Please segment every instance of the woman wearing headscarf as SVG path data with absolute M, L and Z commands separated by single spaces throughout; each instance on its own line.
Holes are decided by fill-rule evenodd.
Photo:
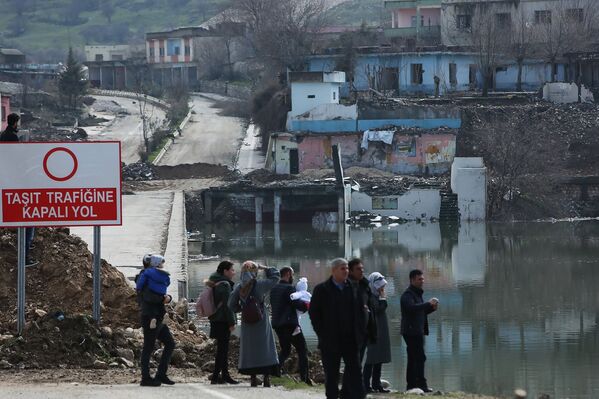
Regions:
M 229 299 L 229 308 L 237 313 L 241 313 L 240 349 L 239 368 L 239 373 L 251 376 L 251 386 L 255 388 L 258 384 L 256 376 L 259 374 L 264 376 L 263 387 L 270 387 L 270 375 L 276 373 L 279 365 L 274 337 L 269 316 L 264 304 L 265 297 L 275 285 L 279 282 L 280 274 L 276 268 L 268 268 L 257 264 L 251 261 L 247 261 L 241 266 L 240 283 L 236 285 Z M 258 279 L 259 270 L 264 270 L 265 277 Z
M 377 339 L 375 343 L 370 343 L 367 348 L 367 354 L 363 374 L 365 388 L 367 392 L 373 392 L 388 393 L 390 391 L 382 387 L 381 380 L 382 364 L 391 362 L 391 351 L 388 321 L 386 313 L 387 305 L 385 289 L 387 282 L 381 273 L 375 272 L 368 277 L 369 284 L 372 294 L 375 298 L 374 302 L 376 305 L 374 309 L 377 323 Z

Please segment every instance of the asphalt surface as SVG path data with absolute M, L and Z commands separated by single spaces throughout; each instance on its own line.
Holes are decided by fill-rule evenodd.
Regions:
M 259 129 L 256 125 L 250 124 L 247 129 L 246 134 L 240 149 L 235 169 L 240 171 L 244 175 L 249 173 L 255 170 L 260 169 L 265 167 L 265 157 L 261 151 L 261 146 L 262 142 Z
M 193 106 L 191 119 L 183 130 L 182 136 L 176 138 L 174 142 L 161 160 L 159 164 L 173 166 L 181 164 L 200 163 L 222 164 L 234 168 L 238 151 L 245 136 L 245 129 L 243 119 L 218 115 L 220 108 L 213 108 L 214 101 L 202 96 L 191 96 Z
M 169 224 L 175 193 L 166 191 L 159 192 L 147 192 L 123 196 L 122 210 L 123 222 L 122 226 L 109 226 L 101 228 L 101 257 L 120 270 L 126 277 L 131 278 L 137 274 L 141 265 L 141 259 L 145 253 L 164 253 L 169 232 Z M 93 227 L 71 227 L 71 233 L 80 237 L 87 243 L 89 248 L 93 249 Z
M 102 102 L 109 101 L 113 101 L 126 110 L 128 114 L 124 115 L 118 115 L 110 122 L 103 126 L 91 128 L 85 128 L 92 140 L 109 141 L 113 140 L 122 142 L 121 151 L 122 161 L 129 164 L 140 160 L 139 151 L 143 144 L 142 125 L 137 101 L 119 97 L 99 96 L 94 97 Z M 151 104 L 147 104 L 146 111 L 147 116 L 156 122 L 161 122 L 165 117 L 165 113 L 162 109 L 155 107 Z M 103 104 L 94 105 L 90 108 L 95 115 L 109 119 L 115 116 L 110 110 L 106 110 Z M 97 112 L 94 106 L 102 110 Z
M 263 398 L 308 399 L 323 398 L 325 392 L 296 390 L 289 391 L 279 388 L 250 388 L 247 384 L 238 386 L 216 386 L 194 383 L 196 384 L 177 384 L 173 386 L 151 387 L 141 387 L 137 385 L 114 385 L 110 386 L 102 385 L 52 384 L 24 385 L 0 385 L 0 399 L 24 398 L 29 399 L 58 399 L 71 398 L 102 399 L 128 399 L 137 397 L 147 399 L 162 399 L 166 398 L 189 399 L 207 398 L 222 399 L 265 399 Z

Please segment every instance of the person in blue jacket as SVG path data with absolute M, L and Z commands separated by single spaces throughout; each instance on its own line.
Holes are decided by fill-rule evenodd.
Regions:
M 146 255 L 143 260 L 144 268 L 136 278 L 136 287 L 141 310 L 141 323 L 144 335 L 144 341 L 141 358 L 141 367 L 142 375 L 141 386 L 160 386 L 161 384 L 174 385 L 174 382 L 167 377 L 167 371 L 170 360 L 175 347 L 175 342 L 167 325 L 163 321 L 166 313 L 165 304 L 172 302 L 172 297 L 166 293 L 170 282 L 170 274 L 164 269 L 165 259 L 159 255 Z M 149 362 L 157 339 L 163 343 L 164 349 L 158 369 L 154 378 L 150 376 Z

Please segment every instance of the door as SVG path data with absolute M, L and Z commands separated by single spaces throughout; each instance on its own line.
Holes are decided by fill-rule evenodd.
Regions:
M 298 149 L 291 149 L 289 150 L 290 160 L 290 174 L 299 174 L 299 160 Z

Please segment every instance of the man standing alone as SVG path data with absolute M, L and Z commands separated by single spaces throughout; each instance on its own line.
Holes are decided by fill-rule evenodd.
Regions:
M 424 351 L 424 336 L 429 334 L 427 315 L 437 310 L 438 305 L 438 301 L 435 297 L 426 302 L 423 301 L 423 292 L 424 276 L 421 270 L 416 269 L 411 271 L 409 275 L 410 281 L 410 285 L 401 296 L 401 310 L 402 314 L 401 325 L 401 333 L 407 345 L 407 355 L 408 359 L 406 372 L 407 390 L 419 388 L 426 392 L 434 391 L 428 387 L 424 374 L 426 357 Z
M 298 356 L 300 373 L 300 377 L 302 381 L 310 385 L 312 384 L 308 374 L 308 366 L 307 347 L 304 335 L 300 328 L 299 332 L 295 331 L 299 326 L 297 311 L 306 312 L 308 309 L 307 305 L 301 300 L 292 300 L 291 295 L 296 291 L 293 285 L 293 269 L 289 267 L 283 267 L 280 271 L 281 277 L 279 283 L 270 291 L 270 300 L 272 311 L 272 325 L 278 337 L 281 350 L 279 354 L 279 369 L 281 372 L 285 362 L 290 354 L 292 344 L 296 349 Z
M 362 378 L 360 359 L 360 351 L 365 340 L 365 329 L 360 324 L 361 320 L 357 315 L 363 310 L 356 291 L 348 280 L 349 273 L 347 259 L 337 258 L 331 262 L 331 277 L 326 281 L 316 286 L 314 290 L 309 311 L 310 318 L 319 343 L 325 375 L 326 399 L 339 399 L 339 370 L 341 358 L 345 365 L 344 375 L 349 376 L 346 380 L 349 385 L 345 387 L 347 394 L 343 399 L 364 399 L 365 393 Z

